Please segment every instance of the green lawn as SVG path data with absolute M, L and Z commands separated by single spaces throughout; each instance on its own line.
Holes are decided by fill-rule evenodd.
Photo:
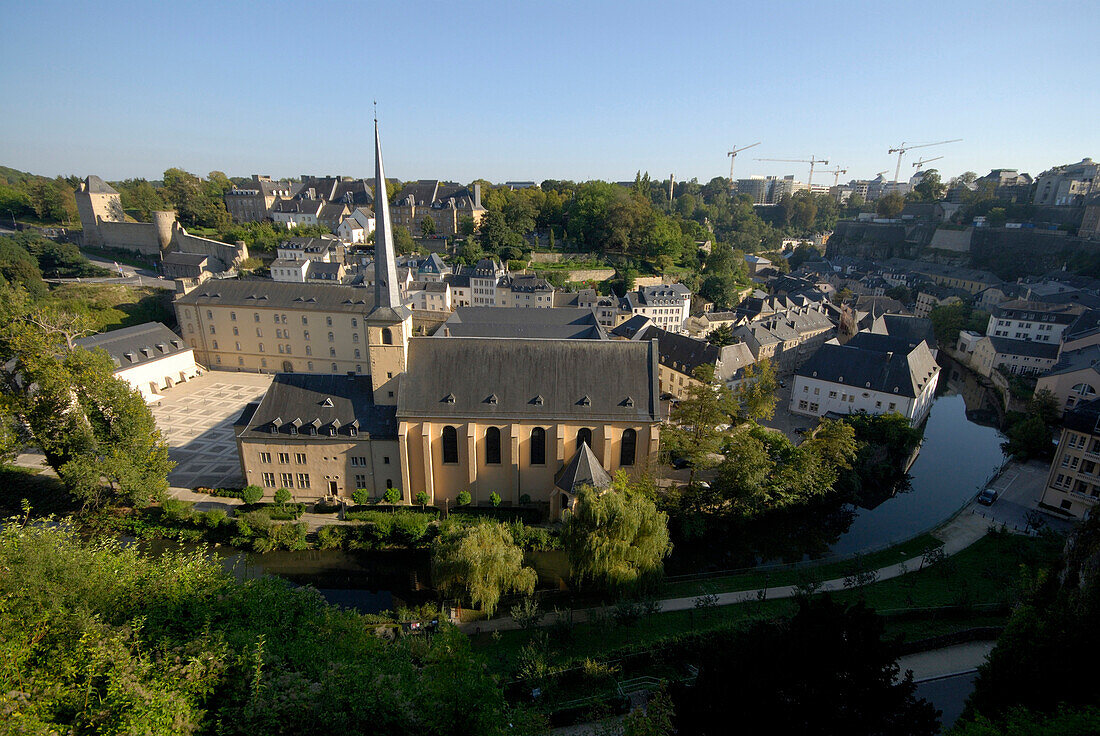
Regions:
M 136 287 L 119 284 L 95 284 L 70 282 L 52 287 L 50 294 L 59 306 L 67 310 L 88 315 L 91 320 L 91 328 L 98 332 L 141 324 L 152 321 L 159 321 L 171 327 L 176 323 L 171 305 L 173 296 L 170 290 L 151 287 Z
M 854 601 L 862 597 L 872 607 L 891 618 L 889 628 L 892 633 L 900 633 L 913 640 L 978 626 L 997 625 L 1004 617 L 987 611 L 990 605 L 1013 603 L 1020 591 L 1021 567 L 1047 565 L 1061 556 L 1061 538 L 1033 538 L 1003 534 L 990 534 L 940 565 L 867 586 L 862 590 L 850 590 L 834 594 L 839 600 Z M 750 602 L 706 610 L 675 611 L 647 616 L 631 626 L 617 626 L 608 622 L 576 624 L 568 643 L 557 647 L 551 635 L 551 665 L 556 668 L 566 668 L 590 658 L 599 659 L 615 658 L 625 652 L 656 647 L 676 636 L 742 625 L 750 621 L 790 615 L 796 606 L 791 598 Z M 521 650 L 532 635 L 521 631 L 507 631 L 495 636 L 477 635 L 473 643 L 486 654 L 492 667 L 504 673 L 514 672 Z
M 796 567 L 792 566 L 774 570 L 754 570 L 739 574 L 688 581 L 667 581 L 663 587 L 661 597 L 667 598 L 697 596 L 709 593 L 720 593 L 799 584 L 809 577 L 819 581 L 846 577 L 858 561 L 850 558 L 840 561 L 823 561 L 817 564 Z M 865 570 L 876 569 L 921 556 L 928 549 L 941 546 L 942 542 L 930 534 L 925 534 L 889 548 L 861 556 L 858 560 L 859 566 Z

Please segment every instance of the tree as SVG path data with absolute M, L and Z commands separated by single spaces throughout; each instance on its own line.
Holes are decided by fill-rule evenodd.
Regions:
M 401 225 L 395 225 L 392 229 L 394 240 L 394 246 L 395 252 L 399 255 L 405 255 L 415 253 L 417 249 L 416 244 L 408 229 Z
M 589 585 L 603 591 L 627 591 L 644 589 L 657 581 L 663 572 L 663 560 L 672 549 L 667 526 L 668 519 L 640 489 L 631 485 L 625 473 L 619 471 L 609 488 L 601 491 L 589 486 L 582 487 L 577 496 L 575 510 L 568 514 L 563 527 L 562 538 L 570 563 L 571 576 L 581 585 Z
M 280 506 L 284 505 L 290 501 L 292 496 L 290 490 L 284 487 L 276 489 L 274 496 L 274 502 Z
M 420 220 L 420 231 L 423 236 L 429 237 L 435 234 L 436 230 L 436 226 L 434 221 L 431 217 L 426 215 Z
M 982 730 L 972 727 L 960 731 L 965 734 L 1072 734 L 1097 733 L 1097 694 L 1085 677 L 1066 677 L 1065 673 L 1084 672 L 1100 654 L 1100 639 L 1095 624 L 1100 616 L 1100 582 L 1096 574 L 1100 560 L 1100 516 L 1090 515 L 1078 525 L 1066 541 L 1054 534 L 1041 534 L 1039 539 L 1046 542 L 1047 552 L 1061 550 L 1061 557 L 1051 566 L 1033 564 L 1021 576 L 1026 583 L 1024 599 L 1016 607 L 985 664 L 980 666 L 973 693 L 968 701 L 962 720 L 964 727 L 968 721 L 992 723 L 994 727 Z M 1029 720 L 1016 709 L 1027 709 L 1037 721 L 1045 715 L 1082 710 L 1091 707 L 1093 719 L 1088 729 L 1060 731 L 1014 729 L 1006 727 L 1016 721 Z
M 732 326 L 728 324 L 724 324 L 714 329 L 706 335 L 706 340 L 713 345 L 720 348 L 734 344 L 737 341 L 733 334 Z
M 938 711 L 928 702 L 917 698 L 911 672 L 900 676 L 895 642 L 884 639 L 884 621 L 861 603 L 846 607 L 827 596 L 799 600 L 797 613 L 791 620 L 761 623 L 704 648 L 699 675 L 694 685 L 676 690 L 675 699 L 678 732 L 705 735 L 729 733 L 731 712 L 737 714 L 738 728 L 747 733 L 810 733 L 828 736 L 859 733 L 898 736 L 930 736 L 938 731 Z
M 777 400 L 776 391 L 778 385 L 773 366 L 769 360 L 765 359 L 745 367 L 742 379 L 733 393 L 735 407 L 734 416 L 741 421 L 760 421 L 772 418 Z
M 476 231 L 476 223 L 473 217 L 468 215 L 462 215 L 459 219 L 459 235 L 463 238 L 468 238 Z
M 25 291 L 0 286 L 0 359 L 9 369 L 0 373 L 4 397 L 12 413 L 25 425 L 71 493 L 90 507 L 101 506 L 111 495 L 127 504 L 144 505 L 161 497 L 167 489 L 167 473 L 174 464 L 168 459 L 167 447 L 142 396 L 126 382 L 114 376 L 114 366 L 104 351 L 89 352 L 73 345 L 74 338 L 85 332 L 82 319 L 73 315 L 35 305 Z
M 241 736 L 257 736 L 275 733 L 368 735 L 485 736 L 538 732 L 528 715 L 507 706 L 499 685 L 471 649 L 470 639 L 442 619 L 434 635 L 389 642 L 376 637 L 377 619 L 329 604 L 311 587 L 295 587 L 273 577 L 240 581 L 208 555 L 173 554 L 153 557 L 108 538 L 84 541 L 76 529 L 62 523 L 46 525 L 6 524 L 0 532 L 0 599 L 5 603 L 0 619 L 0 681 L 19 684 L 0 693 L 6 730 L 18 733 L 140 733 L 155 736 L 195 735 L 228 731 Z
M 446 595 L 462 595 L 474 605 L 492 615 L 503 594 L 510 593 L 532 594 L 538 579 L 534 569 L 523 565 L 524 554 L 522 548 L 516 545 L 507 525 L 484 519 L 473 525 L 448 529 L 432 543 L 432 574 L 435 585 Z
M 1027 404 L 1027 414 L 1037 416 L 1048 425 L 1054 426 L 1061 419 L 1061 405 L 1056 395 L 1048 388 L 1037 389 Z
M 880 197 L 876 203 L 876 211 L 879 216 L 886 218 L 894 218 L 898 216 L 904 208 L 905 204 L 904 198 L 897 192 L 892 192 Z
M 415 502 L 423 508 L 431 501 L 429 495 L 426 491 L 422 490 L 417 493 L 415 498 Z
M 669 424 L 663 432 L 664 448 L 674 456 L 688 458 L 691 466 L 690 482 L 693 483 L 697 470 L 712 466 L 714 462 L 712 458 L 719 450 L 725 435 L 720 426 L 728 424 L 737 407 L 730 389 L 723 383 L 715 378 L 714 365 L 699 365 L 693 372 L 694 381 L 685 389 L 685 396 L 670 409 Z
M 249 484 L 242 489 L 241 498 L 244 504 L 249 505 L 257 504 L 262 500 L 264 493 L 262 487 L 253 484 Z
M 919 183 L 914 186 L 913 193 L 915 200 L 923 202 L 934 202 L 944 198 L 946 193 L 947 187 L 942 181 L 938 170 L 934 169 L 930 169 L 925 171 Z

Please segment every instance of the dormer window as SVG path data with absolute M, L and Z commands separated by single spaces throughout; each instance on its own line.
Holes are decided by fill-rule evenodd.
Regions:
M 334 406 L 331 397 L 326 397 L 321 404 L 322 407 L 331 408 Z
M 579 400 L 578 405 L 587 407 L 591 406 L 591 399 L 586 395 Z
M 628 396 L 622 401 L 622 406 L 627 407 L 634 407 L 634 400 Z
M 494 405 L 498 404 L 498 398 L 496 394 L 492 394 L 486 399 L 486 403 Z
M 456 404 L 456 399 L 453 393 L 449 393 L 442 399 L 442 403 L 452 404 Z
M 349 426 L 348 430 L 349 436 L 353 437 L 357 436 L 357 430 L 355 427 L 351 427 Z
M 531 403 L 534 405 L 540 406 L 544 405 L 544 400 L 541 395 L 537 395 L 532 399 Z

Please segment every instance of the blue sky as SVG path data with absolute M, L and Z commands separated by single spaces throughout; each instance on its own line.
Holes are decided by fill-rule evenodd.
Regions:
M 157 178 L 169 166 L 239 175 L 370 174 L 372 100 L 377 99 L 388 174 L 404 180 L 429 177 L 457 180 L 629 179 L 639 169 L 658 177 L 700 178 L 729 175 L 729 146 L 764 142 L 738 157 L 735 175 L 792 173 L 805 180 L 806 166 L 756 161 L 754 157 L 825 158 L 848 169 L 847 178 L 871 176 L 896 165 L 888 147 L 962 137 L 962 142 L 923 151 L 945 175 L 1013 166 L 1031 173 L 1100 153 L 1100 98 L 1091 84 L 1100 65 L 1100 2 L 1074 2 L 714 2 L 314 2 L 193 2 L 89 3 L 0 0 L 4 31 L 0 53 L 0 164 L 38 173 Z M 919 152 L 903 161 L 903 177 Z

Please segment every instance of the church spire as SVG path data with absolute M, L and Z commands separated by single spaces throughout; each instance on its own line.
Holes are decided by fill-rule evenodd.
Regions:
M 376 170 L 374 205 L 376 219 L 375 242 L 375 309 L 401 307 L 401 302 L 399 291 L 391 220 L 379 136 L 377 118 L 375 118 Z

